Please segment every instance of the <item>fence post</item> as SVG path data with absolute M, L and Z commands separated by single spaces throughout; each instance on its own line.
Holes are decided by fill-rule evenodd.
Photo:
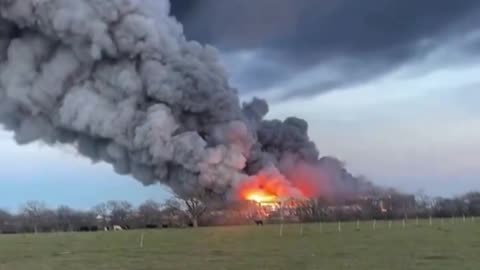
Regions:
M 140 248 L 143 249 L 144 245 L 144 232 L 141 233 L 140 242 Z
M 280 203 L 280 213 L 281 223 L 280 227 L 279 236 L 281 237 L 283 236 L 284 218 L 284 214 L 283 203 Z

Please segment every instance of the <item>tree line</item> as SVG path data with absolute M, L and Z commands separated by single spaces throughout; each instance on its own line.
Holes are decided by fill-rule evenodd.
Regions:
M 111 228 L 115 225 L 125 228 L 156 228 L 160 226 L 179 226 L 184 223 L 183 217 L 184 213 L 181 209 L 181 205 L 177 202 L 171 201 L 163 204 L 150 200 L 135 208 L 132 204 L 126 201 L 109 201 L 98 205 L 87 211 L 78 210 L 65 206 L 61 206 L 55 209 L 48 208 L 45 203 L 38 201 L 30 201 L 21 206 L 18 213 L 14 214 L 4 210 L 0 210 L 0 233 L 22 233 L 84 231 L 96 231 Z
M 421 218 L 444 218 L 468 216 L 480 216 L 480 192 L 471 192 L 454 198 L 430 197 L 422 193 L 416 195 L 402 194 L 395 192 L 390 194 L 379 196 L 371 196 L 338 202 L 334 202 L 320 199 L 306 202 L 296 209 L 295 215 L 303 222 L 334 221 L 347 221 L 381 219 L 389 220 L 398 219 Z
M 480 216 L 480 192 L 471 192 L 454 198 L 432 198 L 423 194 L 411 195 L 404 195 L 396 193 L 387 195 L 358 198 L 351 200 L 336 201 L 321 199 L 302 201 L 293 208 L 272 211 L 269 216 L 259 217 L 251 212 L 245 212 L 245 205 L 239 204 L 232 204 L 221 207 L 208 205 L 196 198 L 175 198 L 162 203 L 150 200 L 143 203 L 137 207 L 126 201 L 109 201 L 98 205 L 87 211 L 77 210 L 64 205 L 54 209 L 48 208 L 44 202 L 32 201 L 25 203 L 16 214 L 0 209 L 0 233 L 26 233 L 49 232 L 88 231 L 104 230 L 115 225 L 120 226 L 126 229 L 179 227 L 248 224 L 260 218 L 271 219 L 272 222 L 278 219 L 282 210 L 281 216 L 295 217 L 295 221 L 307 222 L 370 219 L 387 219 L 443 217 Z

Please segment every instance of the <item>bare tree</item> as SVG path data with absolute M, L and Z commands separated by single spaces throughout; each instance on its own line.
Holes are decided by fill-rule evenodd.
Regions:
M 11 214 L 8 212 L 4 210 L 0 209 L 0 224 L 2 224 L 2 223 L 7 221 L 11 218 Z
M 468 209 L 469 216 L 470 215 L 475 216 L 479 216 L 480 214 L 480 192 L 470 192 L 463 196 L 463 200 L 466 202 Z
M 187 216 L 185 210 L 180 202 L 177 198 L 173 198 L 168 200 L 164 203 L 164 204 L 160 212 L 163 225 L 167 225 L 169 226 L 176 225 L 180 225 L 183 223 L 183 219 Z
M 97 224 L 98 226 L 97 214 L 92 211 L 75 211 L 71 214 L 73 214 L 71 217 L 70 223 L 76 230 L 87 227 L 90 227 L 90 229 L 95 228 L 98 230 Z
M 188 218 L 191 224 L 195 228 L 199 226 L 199 221 L 202 216 L 206 213 L 208 208 L 206 203 L 202 200 L 201 196 L 177 196 L 173 199 L 168 200 L 166 204 L 168 207 L 175 208 L 184 212 Z
M 114 224 L 126 226 L 128 218 L 131 216 L 133 207 L 129 202 L 125 201 L 108 201 L 107 205 L 111 219 L 111 220 Z
M 67 206 L 60 206 L 56 211 L 57 226 L 59 230 L 66 231 L 72 231 L 73 229 L 75 217 L 77 215 L 76 211 L 72 209 Z
M 458 211 L 457 204 L 455 200 L 455 199 L 438 198 L 436 199 L 435 208 L 435 215 L 439 217 L 452 217 L 456 215 Z
M 198 227 L 198 222 L 201 217 L 205 214 L 207 210 L 207 206 L 200 199 L 193 197 L 189 198 L 182 198 L 182 199 L 185 204 L 187 208 L 187 213 L 189 218 L 192 223 L 193 227 Z
M 10 213 L 4 210 L 0 209 L 0 232 L 3 232 L 6 226 L 8 226 L 10 222 L 11 222 L 13 217 L 12 216 Z
M 143 224 L 143 226 L 148 225 L 158 224 L 160 219 L 161 205 L 158 203 L 152 200 L 148 200 L 140 205 L 138 209 L 138 214 Z
M 47 210 L 45 203 L 37 201 L 29 201 L 22 207 L 21 212 L 27 220 L 27 221 L 33 228 L 33 230 L 36 234 L 38 231 L 38 227 L 42 221 L 42 217 L 45 213 Z
M 56 211 L 46 208 L 41 214 L 40 218 L 39 227 L 40 231 L 43 232 L 48 232 L 57 231 L 58 229 L 58 224 L 57 220 Z
M 434 199 L 430 197 L 422 190 L 417 192 L 415 196 L 416 206 L 416 210 L 417 216 L 427 217 L 431 217 L 433 215 Z
M 108 207 L 106 203 L 101 203 L 93 207 L 92 212 L 96 215 L 96 219 L 101 221 L 101 226 L 107 226 L 110 220 Z

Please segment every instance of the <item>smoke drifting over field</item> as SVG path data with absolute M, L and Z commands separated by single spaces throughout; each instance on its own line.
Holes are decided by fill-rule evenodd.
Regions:
M 51 145 L 60 144 L 74 145 L 80 153 L 94 161 L 103 161 L 111 164 L 117 173 L 131 175 L 146 185 L 160 182 L 167 185 L 180 195 L 200 194 L 221 198 L 229 198 L 233 189 L 262 170 L 275 171 L 284 175 L 293 186 L 298 181 L 325 183 L 335 192 L 351 188 L 359 181 L 346 172 L 341 164 L 320 159 L 317 149 L 308 136 L 308 124 L 303 120 L 296 118 L 268 121 L 262 119 L 268 112 L 268 104 L 259 98 L 241 106 L 236 90 L 229 85 L 225 70 L 219 65 L 216 49 L 186 40 L 181 26 L 169 13 L 168 1 L 137 0 L 0 0 L 0 122 L 7 129 L 13 131 L 19 145 L 41 140 Z M 309 180 L 295 180 L 299 170 L 308 171 Z

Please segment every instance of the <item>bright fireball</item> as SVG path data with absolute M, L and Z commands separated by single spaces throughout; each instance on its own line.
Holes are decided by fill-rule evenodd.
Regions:
M 271 202 L 275 201 L 277 200 L 277 196 L 272 194 L 269 194 L 263 190 L 251 190 L 253 191 L 246 192 L 245 199 L 249 201 L 253 201 L 258 203 Z

